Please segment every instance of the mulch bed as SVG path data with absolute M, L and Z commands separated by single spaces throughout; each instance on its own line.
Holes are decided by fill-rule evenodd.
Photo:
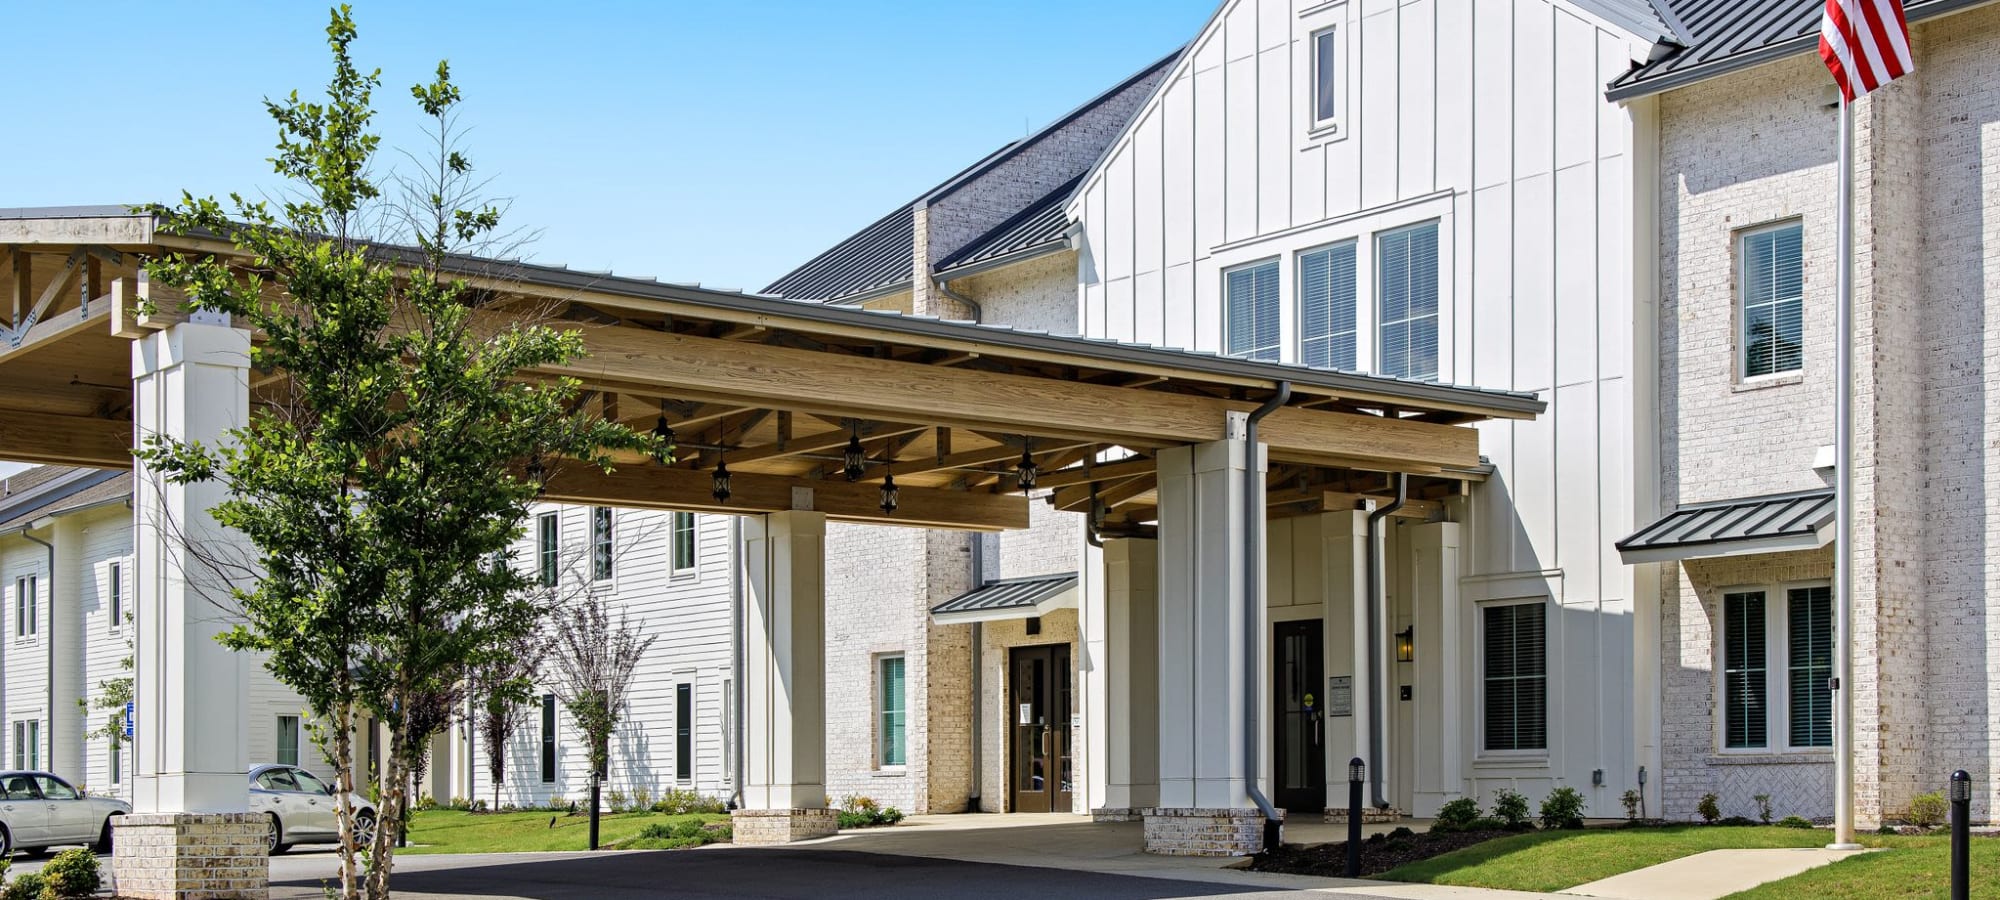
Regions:
M 1362 840 L 1360 871 L 1361 876 L 1377 875 L 1405 864 L 1426 859 L 1498 838 L 1510 836 L 1519 832 L 1495 830 L 1443 833 L 1426 832 L 1391 838 L 1381 833 Z M 1342 877 L 1345 872 L 1347 850 L 1345 842 L 1307 846 L 1289 845 L 1254 856 L 1250 868 L 1259 871 L 1326 877 Z

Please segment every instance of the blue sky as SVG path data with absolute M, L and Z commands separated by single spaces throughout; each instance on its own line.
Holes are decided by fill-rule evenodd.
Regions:
M 384 70 L 378 120 L 386 147 L 420 148 L 422 137 L 407 90 L 447 57 L 465 94 L 470 154 L 498 195 L 513 198 L 509 224 L 542 231 L 527 253 L 539 261 L 753 290 L 1005 142 L 1052 119 L 1192 38 L 1215 0 L 1035 0 L 995 3 L 456 3 L 357 1 L 357 62 Z M 269 188 L 277 183 L 266 162 L 275 132 L 259 101 L 294 89 L 317 94 L 328 72 L 324 4 L 289 2 L 113 3 L 21 5 L 10 9 L 0 44 L 0 71 L 10 72 L 10 136 L 0 147 L 0 207 L 108 203 Z

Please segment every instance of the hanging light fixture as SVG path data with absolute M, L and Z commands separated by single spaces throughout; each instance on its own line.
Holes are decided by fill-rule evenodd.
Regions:
M 712 495 L 719 502 L 727 502 L 731 495 L 731 475 L 726 466 L 726 461 L 718 461 L 712 477 Z
M 843 474 L 849 482 L 858 481 L 865 472 L 865 452 L 863 446 L 858 438 L 858 426 L 850 433 L 850 438 L 843 455 Z
M 880 507 L 885 514 L 894 514 L 899 504 L 899 490 L 896 485 L 892 473 L 885 473 L 880 493 Z
M 1025 493 L 1033 490 L 1036 486 L 1039 473 L 1039 469 L 1032 456 L 1031 445 L 1025 445 L 1022 455 L 1017 465 L 1017 472 L 1020 489 Z
M 653 456 L 656 463 L 664 465 L 668 462 L 669 448 L 676 443 L 676 435 L 663 413 L 658 419 L 653 434 L 656 439 L 656 445 Z
M 547 468 L 543 463 L 539 453 L 534 453 L 525 467 L 525 473 L 527 477 L 536 483 L 536 496 L 541 496 L 546 492 Z

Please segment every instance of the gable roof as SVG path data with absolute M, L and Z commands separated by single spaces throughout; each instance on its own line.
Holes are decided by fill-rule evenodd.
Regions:
M 0 527 L 0 531 L 13 530 L 43 517 L 57 515 L 129 496 L 131 492 L 131 476 L 129 472 L 59 466 L 39 466 L 0 481 Z
M 1617 101 L 1655 93 L 1782 58 L 1816 50 L 1824 0 L 1652 0 L 1664 19 L 1679 32 L 1674 42 L 1656 47 L 1655 59 L 1632 68 L 1609 84 L 1606 97 Z M 1967 8 L 1989 0 L 1903 0 L 1906 18 L 1913 23 Z
M 1069 197 L 1084 176 L 1080 175 L 1051 190 L 1017 214 L 938 262 L 935 267 L 938 273 L 955 273 L 959 277 L 983 270 L 1041 255 L 1067 246 L 1069 220 L 1064 208 Z

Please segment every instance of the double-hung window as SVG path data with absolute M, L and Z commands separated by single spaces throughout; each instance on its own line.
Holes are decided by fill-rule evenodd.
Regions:
M 1282 347 L 1280 273 L 1278 260 L 1271 259 L 1231 269 L 1224 273 L 1225 301 L 1225 337 L 1228 355 L 1260 361 L 1276 362 L 1281 359 Z
M 1308 366 L 1349 370 L 1356 369 L 1357 308 L 1356 243 L 1347 242 L 1298 254 L 1301 336 L 1301 362 Z
M 1832 672 L 1832 598 L 1830 586 L 1819 585 L 1735 590 L 1722 594 L 1720 668 L 1721 672 L 1722 744 L 1728 751 L 1819 748 L 1832 746 L 1831 676 Z M 1773 690 L 1773 673 L 1783 673 L 1782 690 Z M 1782 745 L 1773 735 L 1782 735 Z
M 122 563 L 115 561 L 107 565 L 107 600 L 106 607 L 109 614 L 109 627 L 114 630 L 122 626 L 124 619 L 123 592 L 123 568 Z
M 13 733 L 14 742 L 13 761 L 14 768 L 18 770 L 34 770 L 40 768 L 40 720 L 23 720 L 14 722 Z
M 15 585 L 15 620 L 17 637 L 32 637 L 38 634 L 38 576 L 24 576 L 17 578 Z
M 672 516 L 672 568 L 675 573 L 684 573 L 692 571 L 696 564 L 696 523 L 694 514 L 686 512 L 674 512 Z
M 1740 372 L 1745 379 L 1800 371 L 1803 366 L 1803 285 L 1802 226 L 1798 221 L 1746 231 L 1738 239 L 1741 348 Z
M 594 582 L 608 581 L 614 576 L 614 542 L 612 509 L 605 507 L 592 507 L 590 520 L 591 550 L 591 577 Z
M 905 658 L 901 655 L 878 657 L 878 709 L 877 748 L 878 764 L 883 767 L 905 766 L 907 759 L 906 743 Z
M 1439 264 L 1438 223 L 1430 222 L 1383 232 L 1376 237 L 1376 281 L 1378 304 L 1378 373 L 1413 380 L 1436 380 L 1439 374 Z
M 685 782 L 693 779 L 694 746 L 693 737 L 694 710 L 693 689 L 692 683 L 682 682 L 676 685 L 675 698 L 675 775 L 677 780 Z
M 300 717 L 293 715 L 281 715 L 276 717 L 276 762 L 292 766 L 300 765 L 301 724 Z
M 553 784 L 556 779 L 556 697 L 552 694 L 544 694 L 541 698 L 540 779 L 543 784 Z
M 1484 750 L 1498 752 L 1543 751 L 1547 749 L 1546 616 L 1541 600 L 1485 605 L 1481 610 L 1483 665 L 1482 669 Z
M 560 527 L 558 513 L 551 512 L 542 514 L 537 518 L 536 541 L 537 583 L 543 587 L 553 587 L 557 584 L 559 571 Z

